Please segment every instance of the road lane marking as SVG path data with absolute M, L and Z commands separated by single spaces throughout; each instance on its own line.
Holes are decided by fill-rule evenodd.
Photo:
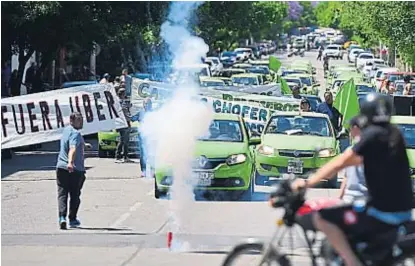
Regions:
M 123 214 L 111 225 L 110 224 L 110 228 L 116 228 L 118 227 L 132 215 L 132 213 L 136 211 L 142 204 L 142 202 L 137 202 L 132 206 L 131 206 L 127 212 Z

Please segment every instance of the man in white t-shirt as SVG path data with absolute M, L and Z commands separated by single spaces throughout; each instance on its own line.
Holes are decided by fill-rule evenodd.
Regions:
M 346 202 L 351 204 L 355 200 L 361 198 L 366 198 L 368 195 L 368 191 L 366 186 L 366 182 L 364 173 L 364 169 L 363 164 L 359 166 L 351 166 L 346 168 L 342 171 L 343 179 L 340 190 L 340 198 Z M 350 139 L 353 144 L 359 141 L 360 135 L 360 129 L 355 118 L 350 121 Z

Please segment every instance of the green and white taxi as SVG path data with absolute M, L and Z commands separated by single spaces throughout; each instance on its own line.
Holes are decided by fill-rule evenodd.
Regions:
M 400 130 L 401 131 L 406 143 L 407 150 L 407 154 L 410 162 L 410 171 L 413 178 L 415 178 L 415 117 L 411 116 L 392 116 L 392 123 L 396 124 L 396 125 Z
M 254 145 L 259 144 L 260 138 L 250 137 L 243 118 L 239 115 L 220 113 L 214 113 L 214 119 L 210 126 L 208 135 L 197 140 L 194 156 L 193 168 L 191 180 L 194 185 L 195 190 L 213 191 L 218 190 L 226 191 L 230 196 L 237 196 L 245 200 L 250 200 L 254 191 L 254 178 L 255 174 L 254 159 Z M 167 194 L 170 187 L 174 182 L 171 171 L 168 167 L 155 168 L 155 197 L 158 198 Z
M 412 178 L 412 182 L 414 194 L 415 194 L 415 117 L 411 116 L 392 116 L 392 123 L 396 124 L 397 126 L 400 130 L 404 138 L 406 143 L 406 147 L 407 155 L 409 160 L 410 168 L 409 170 Z M 414 200 L 413 207 L 415 207 L 415 198 Z
M 256 165 L 256 183 L 259 184 L 266 182 L 271 178 L 281 178 L 283 174 L 294 174 L 300 177 L 307 178 L 308 174 L 313 171 L 322 166 L 340 153 L 340 145 L 327 115 L 317 113 L 293 111 L 294 112 L 277 112 L 270 117 L 264 130 L 261 137 L 261 144 L 255 149 Z M 337 178 L 327 181 L 328 187 L 337 187 Z

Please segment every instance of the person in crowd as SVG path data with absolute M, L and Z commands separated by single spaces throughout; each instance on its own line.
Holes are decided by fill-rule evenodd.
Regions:
M 324 72 L 330 71 L 329 70 L 329 58 L 328 56 L 324 56 L 323 59 L 323 66 Z
M 411 81 L 411 77 L 408 75 L 407 74 L 404 78 L 405 85 L 404 86 L 403 95 L 413 95 L 413 93 Z
M 122 74 L 122 76 L 120 78 L 121 83 L 125 83 L 126 95 L 129 96 L 131 95 L 132 83 L 132 78 L 130 74 L 129 76 L 128 69 L 123 69 Z
M 368 194 L 364 173 L 363 165 L 358 165 L 356 166 L 349 166 L 343 170 L 343 178 L 342 183 L 340 189 L 340 198 L 347 203 L 351 203 L 355 200 L 361 198 L 367 198 Z M 355 117 L 349 122 L 350 128 L 350 139 L 353 143 L 357 143 L 360 138 L 361 130 L 359 126 L 357 118 Z
M 341 122 L 342 116 L 338 110 L 333 106 L 333 97 L 332 93 L 328 91 L 329 92 L 325 92 L 324 97 L 325 101 L 324 102 L 319 104 L 317 108 L 316 112 L 328 115 L 333 126 L 337 133 L 341 130 Z
M 395 90 L 391 85 L 391 81 L 387 79 L 388 80 L 385 80 L 384 86 L 382 88 L 381 93 L 387 94 L 390 95 L 394 95 L 392 94 L 396 91 Z
M 302 98 L 300 104 L 300 110 L 304 112 L 309 112 L 311 111 L 311 107 L 310 103 L 307 98 Z
M 323 47 L 324 46 L 320 45 L 318 52 L 317 60 L 321 61 L 323 53 Z
M 110 75 L 107 73 L 106 72 L 103 76 L 103 77 L 99 83 L 102 84 L 107 84 L 109 83 Z
M 31 93 L 37 93 L 42 92 L 44 91 L 43 86 L 43 80 L 42 71 L 41 73 L 40 69 L 36 68 L 35 70 L 33 79 L 32 84 L 32 88 Z
M 29 93 L 32 89 L 35 77 L 37 67 L 36 66 L 35 62 L 32 62 L 30 67 L 26 70 L 25 78 L 25 82 L 27 89 L 27 90 Z
M 5 61 L 2 67 L 1 76 L 1 81 L 2 85 L 1 90 L 1 96 L 3 97 L 7 97 L 11 95 L 11 83 L 10 85 L 11 77 L 11 68 L 9 62 L 10 61 Z
M 70 197 L 69 208 L 69 227 L 77 227 L 81 224 L 77 217 L 78 210 L 80 205 L 80 195 L 85 179 L 84 153 L 85 143 L 80 131 L 83 127 L 83 119 L 82 114 L 78 112 L 75 112 L 70 115 L 70 125 L 66 127 L 63 131 L 60 143 L 60 151 L 58 157 L 56 168 L 58 193 L 59 225 L 61 229 L 67 229 L 67 223 L 66 219 L 67 215 L 68 193 Z
M 293 86 L 292 91 L 292 97 L 296 99 L 301 99 L 302 97 L 300 95 L 300 87 L 298 86 Z
M 10 79 L 10 83 L 11 95 L 14 96 L 20 96 L 21 92 L 20 90 L 20 86 L 18 74 L 18 70 L 16 69 L 14 70 L 13 71 Z
M 139 136 L 140 150 L 140 163 L 141 173 L 141 177 L 146 177 L 147 163 L 147 156 L 146 151 L 145 140 L 140 132 Z M 142 122 L 146 113 L 151 112 L 153 108 L 151 98 L 147 98 L 143 103 L 143 110 L 140 112 L 138 121 Z
M 128 158 L 129 139 L 131 128 L 131 118 L 130 107 L 131 103 L 130 102 L 127 98 L 126 96 L 126 92 L 125 88 L 120 88 L 118 91 L 118 96 L 120 99 L 120 104 L 127 122 L 127 127 L 119 129 L 117 131 L 120 135 L 120 140 L 117 145 L 116 152 L 116 158 L 115 158 L 117 163 L 130 162 L 132 161 Z

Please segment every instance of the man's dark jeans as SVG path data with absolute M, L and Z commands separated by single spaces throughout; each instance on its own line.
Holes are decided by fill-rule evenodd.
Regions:
M 129 141 L 130 131 L 130 127 L 126 127 L 128 128 L 119 129 L 118 131 L 120 135 L 120 140 L 117 146 L 116 153 L 116 157 L 117 159 L 126 158 L 124 159 L 128 158 L 128 151 Z M 121 155 L 121 152 L 123 152 L 123 155 Z
M 80 204 L 80 200 L 81 190 L 85 181 L 85 173 L 78 171 L 70 172 L 64 169 L 58 168 L 57 171 L 58 200 L 59 217 L 66 217 L 68 212 L 67 210 L 68 200 L 68 193 L 70 197 L 69 208 L 69 220 L 74 220 L 77 218 L 77 214 Z

